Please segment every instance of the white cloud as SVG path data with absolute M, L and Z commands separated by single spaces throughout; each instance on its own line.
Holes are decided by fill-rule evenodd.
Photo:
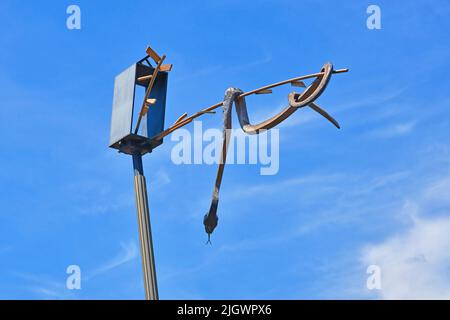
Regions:
M 376 293 L 383 299 L 450 299 L 450 215 L 429 217 L 435 213 L 433 209 L 436 204 L 449 204 L 447 199 L 450 191 L 450 177 L 445 177 L 430 184 L 415 201 L 408 200 L 403 207 L 403 215 L 408 217 L 412 222 L 408 229 L 390 237 L 379 244 L 369 245 L 364 248 L 362 256 L 362 262 L 364 266 L 377 265 L 381 268 L 381 275 L 382 289 Z
M 381 279 L 382 287 L 378 294 L 384 299 L 450 299 L 450 225 L 450 217 L 429 219 L 417 219 L 409 230 L 393 237 L 380 244 L 366 247 L 363 257 L 364 265 L 378 265 L 381 269 Z

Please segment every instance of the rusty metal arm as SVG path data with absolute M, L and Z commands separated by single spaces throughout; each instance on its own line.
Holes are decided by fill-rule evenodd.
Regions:
M 201 110 L 188 117 L 188 116 L 184 114 L 171 126 L 155 137 L 156 140 L 159 140 L 180 128 L 190 123 L 195 119 L 205 114 L 209 114 L 216 109 L 222 106 L 224 102 L 222 101 L 211 106 Z M 278 82 L 255 89 L 241 94 L 238 98 L 238 100 L 248 96 L 269 90 L 276 87 L 288 84 L 298 85 L 303 80 L 314 78 L 322 78 L 328 73 L 323 68 L 321 72 L 297 77 Z M 337 123 L 328 113 L 312 102 L 307 105 L 322 115 L 338 127 L 340 126 Z M 331 70 L 329 74 L 337 74 L 349 72 L 349 69 L 339 69 L 337 70 Z M 293 103 L 298 103 L 299 95 L 296 94 L 291 97 Z M 307 88 L 304 93 L 309 90 Z M 323 89 L 319 92 L 322 93 Z M 298 106 L 293 108 L 299 108 Z

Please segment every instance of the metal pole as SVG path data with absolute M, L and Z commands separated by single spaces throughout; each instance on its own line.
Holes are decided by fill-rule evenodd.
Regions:
M 142 154 L 133 154 L 134 182 L 139 230 L 142 265 L 144 280 L 144 285 L 146 296 L 146 300 L 159 300 L 158 294 L 156 273 L 152 239 L 150 220 L 147 193 L 145 176 L 143 175 Z

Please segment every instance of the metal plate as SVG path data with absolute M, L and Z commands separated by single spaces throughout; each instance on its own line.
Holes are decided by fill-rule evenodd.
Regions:
M 133 108 L 135 92 L 136 68 L 136 64 L 134 64 L 117 76 L 115 80 L 114 94 L 111 124 L 110 139 L 110 146 L 112 146 L 131 133 L 132 127 Z
M 150 106 L 147 114 L 143 118 L 142 135 L 149 138 L 153 138 L 164 130 L 165 111 L 166 103 L 167 86 L 168 78 L 168 74 L 165 72 L 160 72 L 157 77 L 152 90 L 149 97 L 157 100 L 156 104 Z

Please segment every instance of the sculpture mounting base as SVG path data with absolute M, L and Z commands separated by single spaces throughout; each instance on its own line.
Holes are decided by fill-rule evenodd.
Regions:
M 119 152 L 132 155 L 135 154 L 139 154 L 144 155 L 144 154 L 152 152 L 153 149 L 162 144 L 162 139 L 160 140 L 150 139 L 146 137 L 135 134 L 129 134 L 123 138 L 119 141 L 109 146 L 112 148 L 119 150 Z

